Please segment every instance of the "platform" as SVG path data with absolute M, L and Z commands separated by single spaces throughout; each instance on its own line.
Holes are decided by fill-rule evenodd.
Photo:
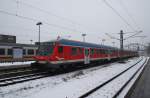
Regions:
M 149 60 L 145 68 L 145 69 L 142 74 L 138 81 L 136 82 L 135 87 L 134 86 L 127 98 L 150 98 L 150 60 Z

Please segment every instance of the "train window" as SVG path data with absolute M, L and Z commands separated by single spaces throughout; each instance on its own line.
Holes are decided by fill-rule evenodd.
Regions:
M 72 48 L 71 54 L 74 55 L 78 54 L 77 53 L 77 48 Z
M 91 55 L 95 54 L 94 53 L 94 49 L 91 49 Z
M 113 52 L 113 50 L 110 50 L 109 53 L 112 54 Z
M 108 55 L 110 52 L 110 50 L 107 49 L 106 52 Z
M 33 55 L 34 54 L 34 50 L 32 49 L 28 49 L 28 55 Z
M 8 49 L 8 55 L 12 55 L 13 51 L 12 53 L 12 49 Z
M 26 49 L 23 49 L 23 55 L 26 55 Z
M 108 54 L 112 54 L 112 50 L 109 49 L 108 52 Z
M 107 50 L 104 49 L 103 52 L 104 50 L 104 54 L 107 54 Z
M 96 50 L 96 54 L 99 54 L 99 50 L 97 48 Z
M 0 55 L 5 55 L 5 49 L 4 48 L 0 48 Z
M 53 53 L 54 47 L 52 44 L 48 43 L 42 43 L 39 48 L 37 52 L 38 52 L 38 55 L 43 56 L 49 55 Z M 34 50 L 33 51 L 34 53 Z
M 105 54 L 105 50 L 103 48 L 101 51 L 102 54 Z
M 100 54 L 100 49 L 96 50 L 98 51 L 98 54 Z
M 78 48 L 79 50 L 79 54 L 82 54 L 83 53 L 82 48 Z
M 38 52 L 38 51 L 36 48 L 35 53 L 36 56 Z
M 58 51 L 58 53 L 63 53 L 63 46 L 59 46 Z

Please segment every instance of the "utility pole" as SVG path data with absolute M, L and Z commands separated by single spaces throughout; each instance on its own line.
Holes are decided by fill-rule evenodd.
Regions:
M 123 44 L 124 44 L 124 40 L 130 39 L 129 38 L 133 38 L 133 37 L 141 37 L 141 36 L 135 36 L 144 31 L 136 31 L 136 33 L 132 35 L 125 38 L 124 38 L 124 34 L 127 34 L 127 33 L 134 33 L 134 32 L 126 32 L 124 33 L 123 30 L 120 30 L 120 33 L 117 34 L 120 34 L 120 38 L 116 38 L 116 37 L 114 37 L 108 34 L 108 33 L 105 34 L 110 37 L 110 38 L 115 39 L 120 41 L 120 49 L 122 51 L 124 50 L 124 45 Z M 143 36 L 142 37 L 143 37 Z
M 39 23 L 35 24 L 39 26 L 39 35 L 38 42 L 39 44 L 38 43 L 40 49 L 40 25 L 42 25 L 42 22 L 37 22 Z
M 124 48 L 123 45 L 123 39 L 124 41 L 123 34 L 124 34 L 122 29 L 120 32 L 120 49 L 122 52 Z
M 138 53 L 140 51 L 140 47 L 138 42 L 137 44 L 137 49 Z

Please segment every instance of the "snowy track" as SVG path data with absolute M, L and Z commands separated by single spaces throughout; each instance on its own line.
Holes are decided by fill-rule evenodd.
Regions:
M 80 97 L 94 88 L 109 80 L 113 77 L 117 75 L 125 70 L 130 67 L 134 65 L 142 59 L 141 63 L 138 63 L 138 68 L 143 64 L 146 59 L 144 56 L 143 61 L 142 58 L 135 58 L 127 60 L 126 63 L 122 64 L 123 63 L 115 63 L 96 67 L 73 72 L 45 78 L 43 78 L 36 80 L 26 82 L 19 84 L 14 85 L 0 88 L 0 97 L 7 98 L 51 98 L 76 98 Z M 115 86 L 116 88 L 115 84 L 114 87 L 110 88 L 109 87 L 103 90 L 104 91 L 106 92 L 102 93 L 105 95 L 103 97 L 97 96 L 99 90 L 98 90 L 94 93 L 91 94 L 90 98 L 92 97 L 95 98 L 109 98 L 109 93 L 111 95 L 112 92 L 109 91 L 114 90 L 115 92 L 116 93 L 120 88 L 117 90 L 115 90 Z M 134 70 L 137 70 L 137 68 L 135 69 L 135 67 L 131 67 L 132 71 Z M 124 78 L 125 82 L 127 82 L 127 78 Z M 119 97 L 122 98 L 124 97 Z
M 21 83 L 26 81 L 33 80 L 46 77 L 50 75 L 46 72 L 41 72 L 37 73 L 30 74 L 19 76 L 13 77 L 2 79 L 0 79 L 0 87 L 4 86 L 13 85 L 11 84 Z
M 93 89 L 87 93 L 79 97 L 82 98 L 86 98 L 84 97 L 91 98 L 117 98 L 123 90 L 128 84 L 136 75 L 137 74 L 142 70 L 146 63 L 147 63 L 148 59 L 143 59 L 145 60 L 140 60 L 142 61 L 138 62 L 132 66 L 128 68 L 119 74 L 114 77 L 113 77 L 109 80 L 105 82 L 97 87 Z M 123 98 L 125 96 L 121 97 Z
M 31 80 L 42 78 L 48 76 L 49 76 L 48 72 L 37 69 L 38 68 L 27 67 L 23 68 L 25 67 L 21 68 L 23 67 L 19 68 L 12 68 L 14 69 L 10 68 L 10 69 L 8 68 L 4 70 L 1 70 L 0 75 L 0 87 L 6 86 L 18 83 L 20 83 Z
M 87 97 L 83 95 L 85 94 L 96 88 L 100 85 L 104 85 L 111 81 L 111 79 L 118 76 L 123 72 L 128 72 L 124 70 L 127 70 L 133 68 L 134 71 L 135 69 L 132 67 L 136 65 L 139 67 L 142 66 L 146 59 L 147 58 L 139 58 L 139 59 L 134 61 L 134 60 L 125 64 L 118 64 L 97 70 L 90 73 L 82 76 L 77 79 L 69 81 L 63 84 L 61 84 L 57 86 L 53 89 L 49 89 L 49 94 L 48 91 L 43 91 L 40 93 L 34 96 L 33 98 L 38 98 L 38 96 L 44 97 L 44 98 L 48 96 L 53 96 L 55 98 L 72 98 Z M 101 91 L 106 91 L 105 93 L 101 93 L 105 95 L 101 97 L 99 96 L 96 98 L 108 98 L 109 92 L 107 96 L 107 92 L 108 88 L 105 89 Z M 111 89 L 112 90 L 114 90 L 116 94 L 116 92 L 115 89 Z M 95 96 L 91 98 L 95 98 L 97 96 Z M 109 97 L 112 98 L 112 97 L 113 96 Z M 115 87 L 117 86 L 113 87 L 115 88 Z

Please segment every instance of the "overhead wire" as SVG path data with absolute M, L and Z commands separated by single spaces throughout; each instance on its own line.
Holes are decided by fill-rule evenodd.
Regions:
M 122 0 L 120 0 L 121 7 L 122 7 L 124 11 L 125 11 L 132 21 L 137 27 L 139 30 L 140 28 L 139 24 L 137 24 L 137 23 L 133 17 L 131 13 L 131 11 L 130 13 L 127 7 L 126 7 Z
M 71 20 L 64 17 L 59 16 L 52 13 L 43 9 L 36 7 L 30 4 L 28 4 L 24 2 L 18 0 L 16 2 L 18 7 L 20 3 L 21 4 L 22 4 L 32 8 L 36 9 L 40 11 L 48 14 L 52 16 L 56 17 L 60 19 L 65 20 L 72 23 L 73 24 L 80 25 L 78 24 L 75 22 L 74 22 Z M 131 29 L 135 31 L 131 24 L 129 23 L 128 22 L 118 11 L 114 8 L 105 0 L 103 0 L 106 5 L 110 8 L 124 21 Z M 30 17 L 22 16 L 18 14 L 17 15 L 17 11 L 16 14 L 7 12 L 5 11 L 0 10 L 0 12 L 6 14 L 18 17 L 24 19 L 30 20 L 33 21 L 37 21 L 35 22 L 39 21 L 41 21 Z M 77 31 L 78 30 L 68 28 L 68 27 L 61 26 L 56 24 L 52 24 L 47 22 L 44 22 L 45 24 L 55 27 L 66 29 L 73 31 Z
M 42 21 L 40 20 L 29 17 L 24 16 L 17 14 L 5 11 L 0 9 L 0 13 L 1 13 L 13 16 L 23 19 L 37 22 L 38 21 Z M 62 26 L 55 24 L 50 23 L 43 21 L 42 22 L 50 26 L 59 28 L 64 29 L 70 30 L 73 31 L 81 32 L 82 31 L 78 31 L 74 29 Z
M 17 0 L 16 3 L 27 6 L 28 7 L 35 9 L 41 12 L 49 15 L 57 18 L 61 20 L 62 22 L 62 20 L 70 23 L 74 25 L 83 26 L 81 27 L 88 28 L 84 26 L 83 25 L 72 20 L 68 18 L 61 16 L 55 14 L 51 12 L 41 8 L 35 6 L 31 4 L 26 3 L 22 1 Z M 14 1 L 15 0 L 13 0 L 13 1 Z
M 141 33 L 142 32 L 138 32 L 125 38 L 123 39 L 125 40 L 133 37 Z
M 110 8 L 111 8 L 114 13 L 120 17 L 120 20 L 121 18 L 123 22 L 134 31 L 136 31 L 132 26 L 120 13 L 113 7 L 105 0 L 103 0 L 104 3 Z

